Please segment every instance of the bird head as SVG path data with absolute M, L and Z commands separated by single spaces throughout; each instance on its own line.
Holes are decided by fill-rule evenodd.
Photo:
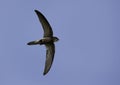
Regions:
M 56 42 L 59 40 L 57 37 L 53 37 L 53 41 Z

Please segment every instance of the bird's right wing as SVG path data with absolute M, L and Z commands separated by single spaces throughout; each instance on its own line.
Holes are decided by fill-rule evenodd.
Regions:
M 53 32 L 51 27 L 49 23 L 43 14 L 37 10 L 35 10 L 36 13 L 38 17 L 40 22 L 41 22 L 44 32 L 44 37 L 52 37 L 53 36 Z
M 47 74 L 49 71 L 52 65 L 54 57 L 55 51 L 55 47 L 54 43 L 49 43 L 51 44 L 45 44 L 47 50 L 46 51 L 46 59 L 44 71 L 43 75 Z

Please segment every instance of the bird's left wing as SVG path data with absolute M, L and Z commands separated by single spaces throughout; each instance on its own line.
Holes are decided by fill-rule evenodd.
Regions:
M 35 10 L 36 13 L 38 17 L 40 22 L 41 22 L 44 32 L 44 37 L 52 37 L 53 36 L 53 32 L 51 27 L 49 23 L 43 14 L 37 10 Z
M 52 65 L 54 57 L 55 51 L 55 47 L 54 43 L 49 43 L 51 44 L 45 44 L 47 50 L 46 51 L 46 59 L 44 71 L 43 75 L 47 74 L 49 71 Z

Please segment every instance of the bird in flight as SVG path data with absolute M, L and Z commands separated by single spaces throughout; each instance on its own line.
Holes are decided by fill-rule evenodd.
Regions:
M 44 32 L 43 39 L 32 41 L 27 43 L 27 45 L 45 45 L 46 47 L 46 59 L 44 71 L 43 75 L 46 75 L 49 71 L 52 65 L 54 57 L 55 51 L 55 46 L 54 42 L 58 41 L 59 39 L 57 37 L 53 36 L 53 32 L 51 27 L 49 23 L 43 14 L 37 10 L 35 10 L 35 14 L 36 13 L 43 28 Z

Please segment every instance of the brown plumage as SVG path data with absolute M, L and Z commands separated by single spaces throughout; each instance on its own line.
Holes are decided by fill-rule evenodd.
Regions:
M 45 45 L 46 47 L 46 59 L 45 66 L 44 70 L 43 75 L 46 75 L 49 71 L 52 65 L 54 57 L 55 51 L 55 46 L 54 42 L 58 41 L 59 39 L 58 38 L 53 36 L 53 32 L 51 27 L 49 23 L 42 13 L 37 10 L 35 10 L 36 13 L 38 17 L 40 22 L 42 25 L 44 32 L 44 34 L 43 39 L 32 41 L 26 44 L 31 45 L 37 45 L 37 44 L 41 45 Z

